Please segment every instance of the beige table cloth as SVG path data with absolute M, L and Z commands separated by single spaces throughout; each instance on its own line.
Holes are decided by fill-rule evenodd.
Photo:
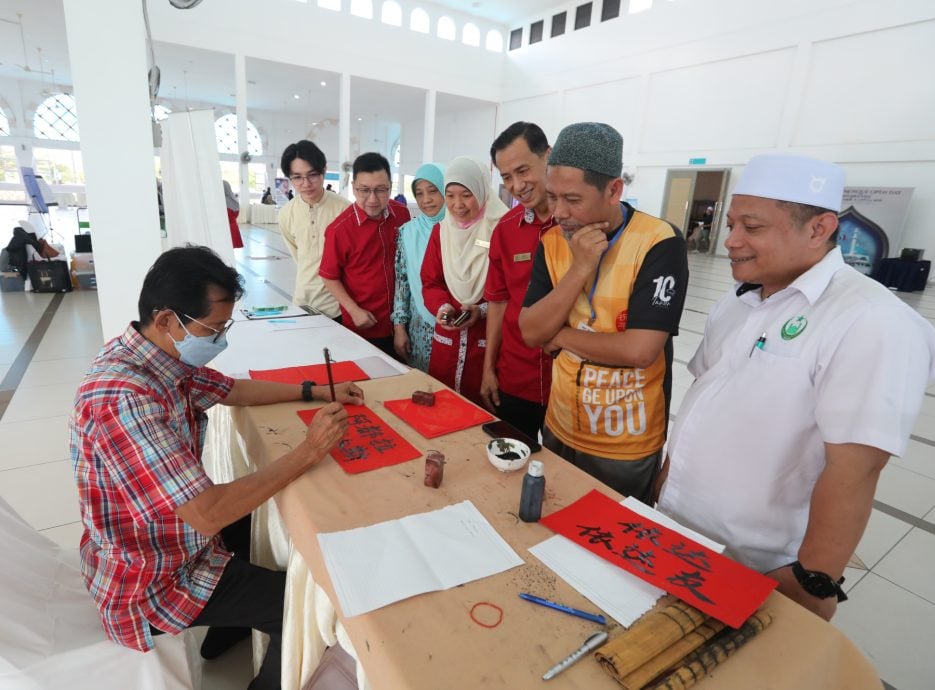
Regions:
M 522 523 L 517 515 L 523 472 L 500 474 L 485 459 L 486 436 L 479 427 L 428 441 L 384 408 L 381 401 L 404 397 L 431 384 L 437 391 L 441 385 L 416 370 L 405 375 L 363 383 L 368 406 L 423 452 L 437 448 L 447 456 L 443 485 L 437 491 L 423 486 L 423 458 L 359 475 L 347 475 L 329 457 L 279 494 L 275 499 L 293 544 L 283 652 L 285 688 L 298 688 L 310 675 L 325 644 L 337 640 L 358 659 L 363 681 L 375 690 L 415 690 L 540 687 L 542 674 L 599 628 L 592 623 L 524 602 L 517 594 L 528 591 L 588 611 L 596 608 L 526 550 L 553 534 L 542 525 Z M 465 499 L 469 499 L 526 562 L 524 566 L 456 588 L 415 597 L 347 620 L 330 605 L 336 598 L 318 546 L 317 533 L 354 528 L 443 507 Z M 768 601 L 776 616 L 773 625 L 697 686 L 699 690 L 767 688 L 774 690 L 881 688 L 874 666 L 837 629 L 775 592 Z M 261 467 L 301 441 L 305 430 L 294 411 L 311 405 L 293 404 L 237 409 L 233 416 L 248 456 Z M 545 463 L 546 489 L 544 515 L 568 505 L 594 487 L 619 500 L 619 495 L 545 449 L 536 456 Z M 551 689 L 612 690 L 618 686 L 592 659 L 586 659 L 547 683 Z M 503 610 L 502 622 L 488 629 L 473 621 L 470 612 L 477 603 L 490 603 Z M 612 622 L 608 627 L 611 637 L 622 630 Z M 298 556 L 307 564 L 308 576 L 302 572 Z M 492 610 L 485 607 L 476 617 L 487 616 Z

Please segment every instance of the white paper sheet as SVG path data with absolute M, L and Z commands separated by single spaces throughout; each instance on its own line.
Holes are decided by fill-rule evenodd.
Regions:
M 531 553 L 583 595 L 623 626 L 628 627 L 654 606 L 656 601 L 665 594 L 664 590 L 657 588 L 560 535 L 556 535 L 528 549 Z M 666 527 L 670 528 L 719 553 L 723 552 L 725 547 L 679 524 L 667 516 L 633 498 L 628 498 L 621 502 L 627 508 Z
M 422 593 L 443 590 L 516 567 L 524 562 L 503 539 L 469 500 L 438 510 L 414 515 L 361 528 L 318 535 L 319 543 L 344 617 L 355 616 Z
M 248 320 L 237 322 L 228 333 L 229 347 L 209 365 L 227 375 L 240 372 L 324 363 L 323 348 L 328 346 L 334 361 L 356 360 L 383 354 L 375 346 L 326 317 L 318 316 L 306 316 L 293 319 L 309 326 L 316 325 L 311 328 L 295 328 L 298 324 L 272 324 L 267 320 Z

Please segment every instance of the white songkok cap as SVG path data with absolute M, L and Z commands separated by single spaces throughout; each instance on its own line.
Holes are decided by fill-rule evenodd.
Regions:
M 732 193 L 736 195 L 746 195 L 805 204 L 840 212 L 845 178 L 843 169 L 832 163 L 799 155 L 777 154 L 765 154 L 752 157 L 744 170 L 740 181 Z

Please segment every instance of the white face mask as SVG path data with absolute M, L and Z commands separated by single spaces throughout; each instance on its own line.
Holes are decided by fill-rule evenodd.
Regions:
M 182 362 L 194 367 L 203 367 L 227 348 L 226 331 L 217 332 L 213 335 L 199 336 L 192 335 L 178 316 L 173 312 L 186 334 L 184 338 L 180 341 L 173 340 Z

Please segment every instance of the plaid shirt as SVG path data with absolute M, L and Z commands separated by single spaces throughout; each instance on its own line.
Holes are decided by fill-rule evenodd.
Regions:
M 205 607 L 231 555 L 225 551 L 220 536 L 204 537 L 176 516 L 173 511 L 212 485 L 200 461 L 207 421 L 205 410 L 227 397 L 234 381 L 211 369 L 189 367 L 146 340 L 131 323 L 123 335 L 108 342 L 96 358 L 78 390 L 69 423 L 71 456 L 79 494 L 84 531 L 80 547 L 83 576 L 100 612 L 106 635 L 121 645 L 144 651 L 153 648 L 150 626 L 173 634 L 189 626 Z

